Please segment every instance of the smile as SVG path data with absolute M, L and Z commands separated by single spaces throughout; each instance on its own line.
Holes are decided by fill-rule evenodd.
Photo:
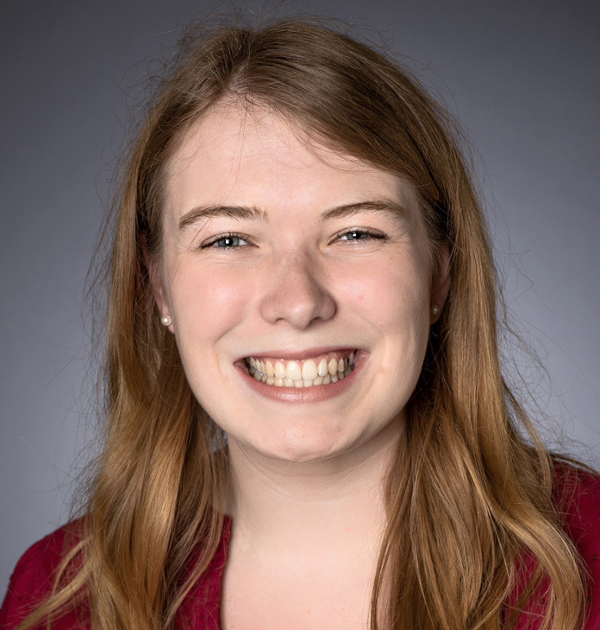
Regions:
M 290 360 L 276 359 L 269 357 L 249 357 L 245 359 L 249 374 L 266 385 L 277 387 L 304 388 L 334 384 L 342 380 L 354 370 L 355 352 L 348 350 L 331 352 L 304 360 Z

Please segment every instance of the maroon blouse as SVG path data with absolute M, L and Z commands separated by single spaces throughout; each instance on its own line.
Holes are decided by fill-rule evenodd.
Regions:
M 561 464 L 556 469 L 555 499 L 564 517 L 565 529 L 577 547 L 589 572 L 589 588 L 588 617 L 584 630 L 600 630 L 600 478 Z M 59 529 L 35 544 L 25 552 L 14 570 L 0 613 L 0 629 L 13 630 L 32 608 L 47 597 L 51 589 L 53 573 L 61 561 L 68 525 Z M 205 630 L 219 630 L 219 614 L 221 595 L 221 586 L 231 529 L 231 520 L 227 517 L 219 547 L 207 571 L 187 597 L 178 614 L 177 623 L 178 628 L 193 628 Z M 84 630 L 89 627 L 89 617 L 84 604 L 75 609 L 67 611 L 51 626 L 55 630 Z

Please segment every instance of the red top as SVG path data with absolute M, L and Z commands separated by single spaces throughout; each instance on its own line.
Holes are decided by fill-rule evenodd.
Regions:
M 557 468 L 555 496 L 563 514 L 565 529 L 576 545 L 589 572 L 589 586 L 588 619 L 583 630 L 600 630 L 600 478 L 560 464 Z M 13 630 L 33 607 L 48 596 L 52 585 L 53 574 L 61 559 L 67 526 L 63 526 L 28 549 L 18 563 L 11 578 L 8 590 L 0 612 L 0 628 L 7 630 Z M 221 585 L 231 530 L 231 520 L 226 518 L 221 542 L 208 570 L 189 594 L 179 610 L 177 627 L 207 630 L 219 630 L 219 613 L 221 594 Z M 89 627 L 88 615 L 84 605 L 75 610 L 70 610 L 54 622 L 52 630 L 84 630 Z

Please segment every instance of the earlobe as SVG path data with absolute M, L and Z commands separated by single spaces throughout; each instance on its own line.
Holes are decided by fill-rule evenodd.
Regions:
M 164 292 L 156 264 L 149 255 L 147 249 L 145 236 L 140 235 L 139 240 L 140 247 L 144 263 L 148 271 L 148 275 L 154 300 L 160 313 L 160 322 L 172 333 L 174 332 L 172 324 L 172 319 L 170 315 L 170 310 Z
M 165 298 L 162 284 L 158 278 L 155 266 L 151 264 L 152 265 L 148 265 L 148 269 L 150 281 L 155 302 L 160 313 L 160 321 L 169 331 L 173 333 L 172 319 L 170 315 L 170 310 L 166 299 Z
M 148 270 L 154 298 L 160 313 L 160 323 L 164 326 L 172 333 L 174 332 L 170 310 L 162 288 L 162 284 L 159 279 L 154 265 L 149 265 Z
M 160 323 L 170 332 L 174 332 L 173 327 L 173 321 L 170 314 L 170 309 L 165 298 L 161 283 L 156 276 L 156 271 L 151 268 L 153 267 L 148 267 L 148 271 L 150 276 L 150 283 L 152 286 L 152 292 L 154 296 L 154 300 L 160 312 Z
M 431 298 L 430 319 L 430 325 L 433 325 L 440 317 L 449 292 L 450 282 L 450 252 L 448 244 L 444 244 L 437 253 L 435 274 L 432 284 Z

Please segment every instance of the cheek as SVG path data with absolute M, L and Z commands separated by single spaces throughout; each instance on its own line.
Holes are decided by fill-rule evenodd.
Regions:
M 243 281 L 241 274 L 235 274 L 230 270 L 211 267 L 210 271 L 191 266 L 181 267 L 172 279 L 170 295 L 179 345 L 183 348 L 191 344 L 195 346 L 211 344 L 236 326 L 242 319 L 252 294 L 252 290 L 248 283 Z
M 428 277 L 427 272 L 417 261 L 403 256 L 401 260 L 372 261 L 357 266 L 338 276 L 335 281 L 340 295 L 345 295 L 351 307 L 360 315 L 387 334 L 407 330 L 416 326 L 421 328 L 422 320 L 427 320 L 429 297 Z

